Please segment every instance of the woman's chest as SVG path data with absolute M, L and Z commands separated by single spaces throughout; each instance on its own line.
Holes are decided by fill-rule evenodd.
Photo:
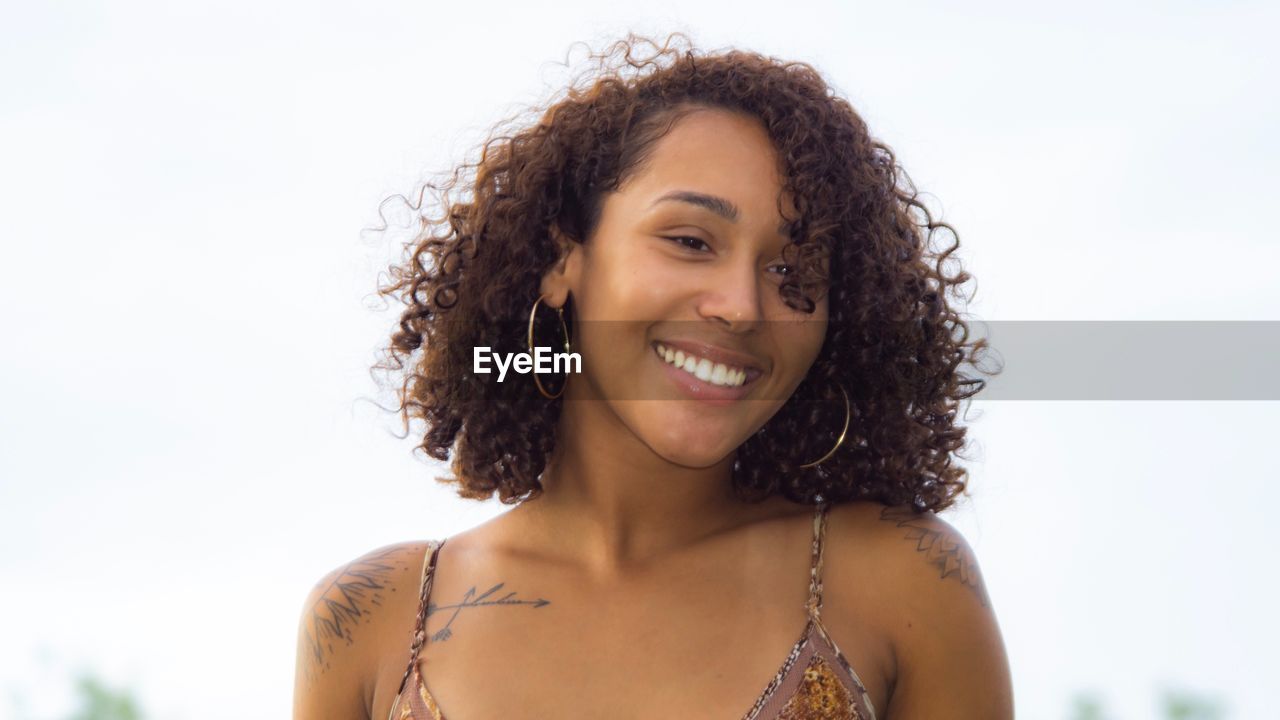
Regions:
M 780 567 L 771 572 L 725 572 L 723 564 L 718 570 L 676 567 L 646 580 L 605 588 L 551 573 L 489 572 L 474 567 L 472 573 L 443 571 L 435 578 L 426 620 L 427 641 L 419 653 L 419 671 L 430 695 L 448 720 L 481 720 L 485 718 L 640 718 L 661 717 L 743 718 L 784 668 L 806 630 L 807 567 Z M 828 634 L 864 683 L 875 706 L 883 707 L 891 655 L 871 620 L 842 610 L 835 625 L 827 623 Z M 816 632 L 806 642 L 821 642 Z

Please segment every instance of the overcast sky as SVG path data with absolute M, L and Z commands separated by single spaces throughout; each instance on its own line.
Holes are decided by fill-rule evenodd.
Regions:
M 451 535 L 506 509 L 454 499 L 371 400 L 388 403 L 367 372 L 396 319 L 372 294 L 399 237 L 362 235 L 384 199 L 465 158 L 493 122 L 559 88 L 573 41 L 599 46 L 625 32 L 686 31 L 707 49 L 732 45 L 813 64 L 850 100 L 961 237 L 960 258 L 978 281 L 972 313 L 985 320 L 1280 320 L 1280 246 L 1271 212 L 1277 187 L 1276 3 L 881 4 L 790 2 L 764 11 L 729 2 L 655 2 L 609 10 L 602 4 L 223 2 L 8 3 L 0 12 L 0 361 L 0 603 L 8 620 L 0 646 L 0 717 L 61 718 L 70 707 L 69 672 L 84 665 L 136 690 L 156 719 L 289 716 L 297 615 L 309 586 L 336 564 L 384 543 Z M 1273 454 L 1280 402 L 978 402 L 970 414 L 972 500 L 947 516 L 976 547 L 1010 652 L 1019 719 L 1061 719 L 1074 692 L 1095 690 L 1117 718 L 1154 719 L 1161 688 L 1183 687 L 1227 702 L 1232 718 L 1273 717 L 1277 607 L 1271 510 L 1280 500 Z

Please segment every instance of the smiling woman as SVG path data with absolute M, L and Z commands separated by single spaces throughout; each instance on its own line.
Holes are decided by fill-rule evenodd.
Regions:
M 1006 718 L 1012 715 L 1009 669 L 996 620 L 971 548 L 937 513 L 964 491 L 966 471 L 953 462 L 966 433 L 955 421 L 959 404 L 984 386 L 957 373 L 980 349 L 946 299 L 969 275 L 942 271 L 949 253 L 929 247 L 937 228 L 889 150 L 812 67 L 739 51 L 707 54 L 680 47 L 675 34 L 662 47 L 631 35 L 598 56 L 599 70 L 536 118 L 486 141 L 481 159 L 455 171 L 387 288 L 407 304 L 382 369 L 403 372 L 399 412 L 426 422 L 421 449 L 452 466 L 451 482 L 464 499 L 498 499 L 514 508 L 462 534 L 383 547 L 331 572 L 312 589 L 300 618 L 296 718 L 835 718 Z M 540 346 L 571 349 L 582 365 L 548 390 L 536 374 L 506 379 L 475 370 L 479 350 L 508 358 Z

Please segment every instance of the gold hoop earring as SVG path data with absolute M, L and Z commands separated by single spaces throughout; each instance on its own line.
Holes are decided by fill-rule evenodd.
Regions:
M 844 441 L 847 433 L 851 418 L 851 413 L 849 399 L 846 392 L 843 387 L 838 385 L 844 399 L 845 411 L 845 418 L 844 425 L 835 446 L 817 461 L 800 465 L 799 468 L 808 468 L 818 465 L 832 456 Z
M 529 317 L 527 337 L 528 352 L 533 355 L 535 351 L 533 343 L 533 326 L 536 313 L 536 309 L 543 299 L 541 294 L 535 301 Z M 547 392 L 538 378 L 538 374 L 536 371 L 531 374 L 538 389 L 547 399 L 557 399 L 563 394 L 567 385 L 567 377 L 559 393 L 552 395 Z M 556 309 L 564 333 L 565 341 L 564 345 L 565 353 L 569 353 L 571 349 L 568 331 L 563 319 L 563 306 Z

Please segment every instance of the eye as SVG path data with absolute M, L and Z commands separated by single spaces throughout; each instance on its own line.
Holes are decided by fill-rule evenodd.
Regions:
M 782 269 L 786 271 L 780 274 L 786 276 L 791 275 L 795 273 L 795 267 L 788 265 L 775 265 L 770 267 L 771 270 L 775 270 Z
M 697 251 L 698 249 L 697 244 L 700 244 L 708 249 L 710 249 L 706 242 L 697 237 L 687 236 L 663 236 L 667 239 L 688 249 Z M 683 242 L 681 241 L 690 241 L 693 245 Z

